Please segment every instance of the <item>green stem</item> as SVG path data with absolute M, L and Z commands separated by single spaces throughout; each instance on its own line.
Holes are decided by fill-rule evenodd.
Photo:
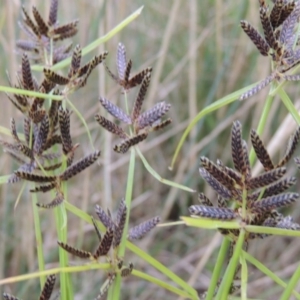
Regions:
M 220 276 L 222 268 L 223 267 L 227 252 L 230 243 L 229 239 L 225 238 L 224 238 L 218 254 L 217 260 L 215 265 L 210 283 L 210 285 L 207 293 L 206 300 L 212 300 L 215 293 L 215 290 L 217 286 Z
M 134 181 L 135 159 L 135 150 L 132 146 L 131 151 L 129 166 L 127 181 L 126 192 L 125 201 L 127 209 L 127 212 L 126 221 L 122 237 L 122 240 L 118 250 L 118 257 L 123 258 L 125 254 L 127 236 L 129 224 L 130 212 L 132 197 L 133 185 Z M 121 279 L 121 277 L 119 273 L 118 273 L 113 285 L 111 289 L 109 290 L 108 299 L 112 300 L 116 299 L 120 299 Z
M 36 240 L 37 253 L 38 257 L 38 262 L 39 270 L 40 272 L 45 270 L 45 263 L 43 253 L 43 247 L 42 234 L 40 225 L 40 221 L 38 209 L 37 205 L 37 198 L 36 193 L 32 193 L 33 217 L 34 215 L 34 225 Z M 41 289 L 43 289 L 44 284 L 46 280 L 46 276 L 44 275 L 40 277 L 40 281 Z M 35 186 L 33 183 L 32 187 L 34 188 Z
M 286 300 L 291 299 L 291 294 L 294 293 L 294 290 L 298 283 L 300 278 L 300 264 L 297 269 L 294 273 L 292 277 L 289 281 L 285 289 L 280 298 L 280 300 Z M 299 299 L 298 296 L 297 299 Z

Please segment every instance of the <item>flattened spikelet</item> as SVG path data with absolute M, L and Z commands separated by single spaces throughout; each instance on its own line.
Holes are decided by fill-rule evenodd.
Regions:
M 138 240 L 142 239 L 145 235 L 153 229 L 160 221 L 160 217 L 157 216 L 153 218 L 141 223 L 138 225 L 130 229 L 128 233 L 128 239 L 129 241 Z
M 236 120 L 233 124 L 231 134 L 231 145 L 233 162 L 235 167 L 242 175 L 246 175 L 247 168 L 244 159 L 244 152 L 242 138 L 242 126 L 240 122 Z
M 103 297 L 107 292 L 110 287 L 113 283 L 116 277 L 116 274 L 110 274 L 110 275 L 104 286 L 101 290 L 99 295 L 94 299 L 97 300 L 103 299 Z
M 126 220 L 127 210 L 127 208 L 124 199 L 122 199 L 118 209 L 116 221 L 114 230 L 114 234 L 113 247 L 114 248 L 118 247 L 120 245 L 123 233 Z
M 51 176 L 39 175 L 31 173 L 29 173 L 22 171 L 16 171 L 15 174 L 19 177 L 28 181 L 44 183 L 48 182 L 52 182 L 56 180 L 56 176 Z
M 168 125 L 172 123 L 172 119 L 169 118 L 160 123 L 156 125 L 155 125 L 151 128 L 153 131 L 157 131 L 162 129 Z
M 129 79 L 132 66 L 132 62 L 133 61 L 129 60 L 126 67 L 125 72 L 124 80 L 120 82 L 125 86 L 126 86 L 127 82 L 128 84 Z
M 74 248 L 74 247 L 68 245 L 68 244 L 57 241 L 58 245 L 66 251 L 75 256 L 82 258 L 88 258 L 92 256 L 89 252 Z
M 56 187 L 56 182 L 54 182 L 52 183 L 47 185 L 43 185 L 36 187 L 35 188 L 30 190 L 30 192 L 34 193 L 37 192 L 44 192 L 44 193 L 49 191 Z
M 55 27 L 52 32 L 55 41 L 56 40 L 62 40 L 73 36 L 77 33 L 78 29 L 77 30 L 78 20 L 76 20 L 67 24 Z
M 244 20 L 240 22 L 241 26 L 244 31 L 248 36 L 263 56 L 268 56 L 268 51 L 269 53 L 270 48 L 267 42 L 266 41 L 252 25 L 246 21 L 244 21 Z
M 107 230 L 98 248 L 94 254 L 93 255 L 93 256 L 96 260 L 98 257 L 107 255 L 111 247 L 113 241 L 114 233 L 112 229 L 107 229 Z
M 236 218 L 236 213 L 231 209 L 227 208 L 223 208 L 209 207 L 201 205 L 194 205 L 189 207 L 189 211 L 191 215 L 199 216 L 212 219 L 223 220 L 231 220 L 235 218 Z
M 243 140 L 242 143 L 243 151 L 244 155 L 245 171 L 245 175 L 248 180 L 251 176 L 251 168 L 249 158 L 249 156 L 247 144 L 245 140 Z
M 284 193 L 286 194 L 282 194 L 265 198 L 259 201 L 254 202 L 253 205 L 253 210 L 255 211 L 264 212 L 270 211 L 274 209 L 284 207 L 289 205 L 296 201 L 296 200 L 299 196 L 299 194 L 295 193 Z
M 58 2 L 58 0 L 51 0 L 49 15 L 48 20 L 48 25 L 51 26 L 55 25 L 57 21 Z
M 110 216 L 108 216 L 102 208 L 98 205 L 95 206 L 95 211 L 101 222 L 106 228 L 114 229 L 115 226 Z
M 57 193 L 56 196 L 50 203 L 46 204 L 37 203 L 36 205 L 41 208 L 49 209 L 54 208 L 60 205 L 64 200 L 64 195 L 61 193 Z
M 78 77 L 80 77 L 88 73 L 88 71 L 90 72 L 99 64 L 103 61 L 104 61 L 109 52 L 106 51 L 101 54 L 97 56 L 96 56 L 87 64 L 82 67 L 77 71 Z
M 48 28 L 49 29 L 47 25 L 44 21 L 39 12 L 34 5 L 32 8 L 33 15 L 37 24 L 39 32 L 41 35 L 45 35 L 46 36 L 48 32 Z
M 40 35 L 38 28 L 35 25 L 29 16 L 27 12 L 24 7 L 25 6 L 22 6 L 22 10 L 24 15 L 24 22 L 32 31 L 35 35 L 35 36 L 39 37 Z
M 72 57 L 71 63 L 68 75 L 69 79 L 70 78 L 77 72 L 80 67 L 81 57 L 82 53 L 81 48 L 79 45 L 77 45 L 74 50 Z
M 205 168 L 200 168 L 199 171 L 200 174 L 211 187 L 222 197 L 226 199 L 232 198 L 231 197 L 232 195 L 230 191 L 217 181 L 214 177 L 210 175 L 211 174 L 204 169 Z
M 153 68 L 149 67 L 139 73 L 135 75 L 131 78 L 129 80 L 126 84 L 126 89 L 129 89 L 134 87 L 142 83 L 143 80 L 147 73 L 151 72 Z
M 49 300 L 50 298 L 55 284 L 56 278 L 55 274 L 53 274 L 48 276 L 43 288 L 43 289 L 40 296 L 39 300 Z
M 64 77 L 56 73 L 49 69 L 44 68 L 43 71 L 46 78 L 52 82 L 53 82 L 59 85 L 67 85 L 69 82 L 69 78 Z
M 125 154 L 123 153 L 126 153 L 129 149 L 129 148 L 139 143 L 147 138 L 147 133 L 143 133 L 138 135 L 137 135 L 131 138 L 125 140 L 121 143 L 119 145 L 115 145 L 113 149 L 116 152 Z
M 28 113 L 28 115 L 32 121 L 36 124 L 41 122 L 45 116 L 46 112 L 44 109 L 39 110 L 34 111 L 30 110 Z
M 130 116 L 128 116 L 125 112 L 108 100 L 102 97 L 101 96 L 99 100 L 101 104 L 107 111 L 109 113 L 116 118 L 125 123 L 130 124 L 132 123 Z
M 284 0 L 277 0 L 274 5 L 270 14 L 270 18 L 271 24 L 273 28 L 274 29 L 280 25 L 279 20 L 280 22 L 280 18 L 282 11 L 282 9 L 284 4 Z
M 213 206 L 212 202 L 202 193 L 199 193 L 198 196 L 198 201 L 199 201 L 201 205 L 208 206 Z
M 5 300 L 20 300 L 20 299 L 14 296 L 7 293 L 3 293 L 3 296 Z
M 139 129 L 142 129 L 153 124 L 157 121 L 168 112 L 171 106 L 171 105 L 164 102 L 159 102 L 161 103 L 158 103 L 152 108 L 140 115 L 137 120 L 137 124 Z
M 87 156 L 75 163 L 69 167 L 59 176 L 60 178 L 60 180 L 65 181 L 73 177 L 91 165 L 98 159 L 101 153 L 100 151 L 96 151 L 91 154 Z
M 118 44 L 117 55 L 117 67 L 118 73 L 120 80 L 124 80 L 125 78 L 125 71 L 127 66 L 126 55 L 126 51 L 125 46 L 121 43 Z
M 290 15 L 293 11 L 295 7 L 295 3 L 294 1 L 290 1 L 288 2 L 284 5 L 281 13 L 279 22 L 278 26 L 282 24 Z M 278 3 L 278 0 L 277 1 Z
M 49 119 L 47 115 L 45 115 L 40 125 L 40 126 L 37 138 L 34 141 L 34 152 L 39 155 L 44 151 L 44 147 L 45 147 L 49 131 Z
M 23 85 L 24 89 L 32 91 L 34 90 L 33 80 L 32 77 L 30 65 L 28 58 L 28 56 L 24 53 L 23 52 L 22 61 L 22 73 Z
M 65 155 L 69 153 L 72 149 L 73 147 L 70 132 L 70 114 L 68 110 L 69 109 L 63 109 L 61 106 L 60 109 L 58 111 L 58 118 L 61 136 L 61 139 L 63 147 L 63 152 Z
M 99 240 L 100 243 L 102 239 L 102 238 L 101 234 L 96 223 L 96 222 L 93 217 L 91 217 L 93 225 Z
M 274 48 L 275 43 L 275 39 L 273 29 L 271 25 L 270 20 L 268 14 L 268 8 L 266 7 L 260 7 L 260 16 L 262 27 L 263 27 L 264 35 L 268 44 L 269 44 L 271 48 Z
M 286 168 L 277 168 L 272 170 L 271 170 L 264 173 L 255 177 L 252 177 L 247 183 L 247 189 L 250 189 L 248 190 L 264 187 L 273 183 L 283 177 L 286 172 Z
M 266 171 L 274 169 L 274 165 L 268 153 L 268 152 L 259 136 L 256 132 L 256 131 L 252 129 L 251 132 L 251 141 L 256 154 L 258 159 L 262 164 L 264 168 Z
M 146 93 L 150 83 L 151 77 L 151 73 L 147 73 L 144 78 L 141 86 L 137 97 L 134 103 L 133 107 L 132 116 L 132 120 L 136 120 L 140 114 L 142 105 L 145 98 Z
M 105 129 L 112 133 L 117 135 L 121 138 L 125 139 L 127 138 L 127 134 L 124 132 L 122 128 L 103 117 L 98 114 L 96 116 L 95 114 L 95 119 L 99 124 L 101 126 Z

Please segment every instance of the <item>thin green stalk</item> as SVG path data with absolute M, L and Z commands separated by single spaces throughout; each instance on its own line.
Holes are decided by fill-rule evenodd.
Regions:
M 244 254 L 244 252 L 243 251 L 241 257 L 240 255 L 241 271 L 241 299 L 243 300 L 247 300 L 247 292 L 248 274 L 248 269 L 246 260 Z
M 222 281 L 215 299 L 218 300 L 227 300 L 228 298 L 228 294 L 230 290 L 236 271 L 239 260 L 241 254 L 245 236 L 245 230 L 241 228 L 240 233 L 238 239 L 235 246 L 234 251 L 227 268 L 222 280 Z
M 126 245 L 128 229 L 129 224 L 130 212 L 132 198 L 132 194 L 134 181 L 135 159 L 135 149 L 131 148 L 129 167 L 128 173 L 126 190 L 125 203 L 126 203 L 127 211 L 126 221 L 124 229 L 121 243 L 118 250 L 118 257 L 122 258 L 125 254 Z M 113 285 L 109 292 L 108 297 L 111 300 L 120 299 L 121 279 L 121 278 L 120 274 L 117 274 L 116 280 L 115 280 Z
M 230 243 L 229 239 L 225 238 L 223 238 L 222 244 L 220 248 L 215 266 L 213 272 L 209 287 L 206 298 L 206 300 L 212 300 L 214 296 L 215 290 L 217 286 L 218 282 L 219 279 L 221 274 L 222 268 L 224 266 L 224 262 L 226 258 L 227 253 Z
M 32 203 L 33 209 L 34 223 L 34 227 L 36 239 L 36 244 L 38 260 L 38 264 L 39 270 L 40 272 L 45 270 L 45 264 L 43 252 L 43 247 L 42 234 L 41 230 L 39 214 L 37 205 L 37 197 L 36 193 L 32 193 Z M 46 279 L 45 275 L 41 275 L 43 276 L 40 276 L 40 281 L 41 289 L 42 289 L 45 283 Z M 34 188 L 36 184 L 32 183 L 32 188 Z
M 300 279 L 300 264 L 297 269 L 294 273 L 292 277 L 289 281 L 285 289 L 280 298 L 280 300 L 286 300 L 291 299 L 291 294 L 294 293 L 294 289 L 297 285 Z M 299 294 L 297 298 L 298 299 L 300 298 Z

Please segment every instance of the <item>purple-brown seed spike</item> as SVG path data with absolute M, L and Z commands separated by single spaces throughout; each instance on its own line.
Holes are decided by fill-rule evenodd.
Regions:
M 198 196 L 198 201 L 199 201 L 201 205 L 210 206 L 212 207 L 213 205 L 209 198 L 206 197 L 203 193 L 199 193 Z
M 116 118 L 125 123 L 130 124 L 132 123 L 130 116 L 128 115 L 121 109 L 108 100 L 102 97 L 101 96 L 99 100 L 101 104 L 107 111 L 109 113 Z
M 43 71 L 46 78 L 50 81 L 59 85 L 67 85 L 69 82 L 69 78 L 64 77 L 56 73 L 49 69 L 44 68 Z
M 295 151 L 300 139 L 300 127 L 298 127 L 298 128 L 293 136 L 290 137 L 289 142 L 287 147 L 286 152 L 284 156 L 280 162 L 276 165 L 276 167 L 280 167 L 285 165 L 290 159 Z
M 56 181 L 56 176 L 51 176 L 39 175 L 31 173 L 29 173 L 21 171 L 16 171 L 15 174 L 19 177 L 28 181 L 44 183 L 48 182 L 52 182 Z
M 34 90 L 34 88 L 32 76 L 30 65 L 27 54 L 23 53 L 22 60 L 22 75 L 23 85 L 24 89 L 32 91 Z
M 194 205 L 189 207 L 189 211 L 191 215 L 199 216 L 212 219 L 221 220 L 231 220 L 235 218 L 236 218 L 236 214 L 232 209 L 228 208 L 223 208 L 209 207 L 201 205 Z
M 49 131 L 49 119 L 47 115 L 45 115 L 40 125 L 38 135 L 34 142 L 34 152 L 39 155 L 44 151 L 44 147 L 45 147 Z
M 123 87 L 126 88 L 127 85 L 129 81 L 130 74 L 132 66 L 132 62 L 133 61 L 129 60 L 126 66 L 125 72 L 124 79 L 122 82 Z
M 64 201 L 64 197 L 63 193 L 59 192 L 57 192 L 56 196 L 50 203 L 46 204 L 37 203 L 36 205 L 41 208 L 50 209 L 54 208 L 60 205 Z
M 169 118 L 165 120 L 153 126 L 152 126 L 151 130 L 153 131 L 157 131 L 162 129 L 166 127 L 167 126 L 172 123 L 172 119 L 170 118 Z
M 100 151 L 96 151 L 91 154 L 83 158 L 66 169 L 59 177 L 61 181 L 65 181 L 73 177 L 94 163 L 99 157 L 101 153 Z
M 121 84 L 121 83 L 118 77 L 112 73 L 110 69 L 108 68 L 106 64 L 104 64 L 106 70 L 109 75 L 117 84 Z
M 129 276 L 132 272 L 133 268 L 134 267 L 132 263 L 130 263 L 128 267 L 122 268 L 121 273 L 121 277 L 125 277 Z
M 249 158 L 249 154 L 247 144 L 245 140 L 242 141 L 242 142 L 244 157 L 245 166 L 246 170 L 246 177 L 247 179 L 251 178 L 251 168 Z
M 46 113 L 47 112 L 43 109 L 39 110 L 35 110 L 37 111 L 30 110 L 28 113 L 29 118 L 36 124 L 40 123 L 44 118 Z
M 30 190 L 30 192 L 34 193 L 38 192 L 42 192 L 44 193 L 49 191 L 55 188 L 56 186 L 56 182 L 54 182 L 52 183 L 47 185 L 43 185 L 36 187 L 35 188 Z
M 292 217 L 291 216 L 287 216 L 285 217 L 276 224 L 276 227 L 279 228 L 295 230 L 299 230 L 300 229 L 300 225 L 294 222 Z
M 138 117 L 137 122 L 137 127 L 140 129 L 142 129 L 153 124 L 157 121 L 168 112 L 171 107 L 171 105 L 164 102 L 159 102 L 161 103 L 157 103 L 154 107 L 147 111 L 143 113 Z
M 259 136 L 256 131 L 252 129 L 251 132 L 251 141 L 256 154 L 258 159 L 261 163 L 266 171 L 268 171 L 274 169 L 275 167 L 272 161 L 268 152 Z
M 34 158 L 33 151 L 27 146 L 20 143 L 21 144 L 17 144 L 17 148 L 19 151 L 20 152 L 23 154 L 27 157 L 31 159 L 33 159 Z
M 117 55 L 117 65 L 118 75 L 121 81 L 125 80 L 125 72 L 127 67 L 126 52 L 125 46 L 121 43 L 118 44 Z
M 231 142 L 232 154 L 233 162 L 235 167 L 241 174 L 245 176 L 246 174 L 246 165 L 244 159 L 244 152 L 242 138 L 242 126 L 240 122 L 236 120 L 233 124 L 231 134 Z
M 74 50 L 72 57 L 71 63 L 68 75 L 68 78 L 70 78 L 74 76 L 80 67 L 82 51 L 80 46 L 78 45 L 77 45 Z
M 96 223 L 94 218 L 92 217 L 91 217 L 93 225 L 99 240 L 100 243 L 102 239 L 101 234 Z
M 291 2 L 285 3 L 285 5 L 284 5 L 281 13 L 279 23 L 278 21 L 278 26 L 279 26 L 288 18 L 295 8 L 295 2 L 293 1 Z
M 279 23 L 282 10 L 284 4 L 284 0 L 277 0 L 274 5 L 270 14 L 270 19 L 273 29 L 277 28 L 280 24 Z
M 231 191 L 229 190 L 221 184 L 208 172 L 203 168 L 200 168 L 199 171 L 200 174 L 210 186 L 222 197 L 226 199 L 228 199 L 232 197 Z
M 124 199 L 122 199 L 118 209 L 117 216 L 115 224 L 114 235 L 113 247 L 114 249 L 120 245 L 123 233 L 126 220 L 127 210 L 127 208 Z
M 20 300 L 20 299 L 12 295 L 7 293 L 3 293 L 3 298 L 6 300 Z
M 71 37 L 77 33 L 77 30 L 78 20 L 76 20 L 74 21 L 60 26 L 56 26 L 53 30 L 54 38 L 56 40 L 60 40 Z
M 94 258 L 96 259 L 100 257 L 100 256 L 104 256 L 107 255 L 111 247 L 113 240 L 114 234 L 113 230 L 109 228 L 106 232 L 98 248 L 94 254 L 93 255 Z
M 142 84 L 139 91 L 138 95 L 135 101 L 133 106 L 132 117 L 133 122 L 139 117 L 141 110 L 142 105 L 145 98 L 146 93 L 150 83 L 151 77 L 151 73 L 147 73 L 143 80 Z
M 225 208 L 227 206 L 228 202 L 227 200 L 223 198 L 219 195 L 218 194 L 217 201 L 217 206 L 220 208 Z
M 58 0 L 51 0 L 49 15 L 48 20 L 48 25 L 51 26 L 55 25 L 57 21 L 58 2 Z
M 266 41 L 252 25 L 246 21 L 242 20 L 240 23 L 242 28 L 254 44 L 260 53 L 264 56 L 268 56 L 268 55 L 270 48 L 270 47 Z
M 63 109 L 61 106 L 58 111 L 58 118 L 61 136 L 61 139 L 63 148 L 63 152 L 65 155 L 69 153 L 72 149 L 73 147 L 70 132 L 70 111 L 69 113 L 68 109 Z
M 120 138 L 125 139 L 127 138 L 127 135 L 123 129 L 117 125 L 113 123 L 107 119 L 103 117 L 98 114 L 96 114 L 95 117 L 95 119 L 99 124 L 101 126 L 108 131 L 119 136 Z
M 275 43 L 275 39 L 273 30 L 268 14 L 268 8 L 266 7 L 260 7 L 260 16 L 261 22 L 263 29 L 265 38 L 267 42 L 270 46 L 272 48 L 274 48 Z
M 106 281 L 103 287 L 100 292 L 100 293 L 95 299 L 95 300 L 99 300 L 103 299 L 103 297 L 107 292 L 108 290 L 112 285 L 116 277 L 116 275 L 114 272 L 113 274 L 109 274 L 109 277 Z
M 126 85 L 125 89 L 129 89 L 134 87 L 142 83 L 143 80 L 147 73 L 152 72 L 152 68 L 150 67 L 149 67 L 144 70 L 143 70 L 137 74 L 130 78 L 126 84 Z
M 31 127 L 30 120 L 26 117 L 24 119 L 24 123 L 23 125 L 25 140 L 28 147 L 30 143 L 30 135 Z
M 46 171 L 52 171 L 56 170 L 62 166 L 62 163 L 60 162 L 58 163 L 53 164 L 51 165 L 45 166 L 42 168 Z
M 22 10 L 24 15 L 24 22 L 32 31 L 35 35 L 37 37 L 41 36 L 40 35 L 38 28 L 35 25 L 29 16 L 27 12 L 24 7 L 25 6 L 22 6 Z
M 15 120 L 12 117 L 11 120 L 10 125 L 11 133 L 16 143 L 20 143 L 20 140 L 17 133 L 16 128 Z
M 118 153 L 126 153 L 129 149 L 131 147 L 136 145 L 147 138 L 148 134 L 146 133 L 141 133 L 143 134 L 139 134 L 131 138 L 125 140 L 121 143 L 117 145 L 114 146 L 113 150 Z
M 207 158 L 203 156 L 200 159 L 202 166 L 206 171 L 210 173 L 210 175 L 214 177 L 217 181 L 228 189 L 230 190 L 234 189 L 235 181 L 229 176 L 219 168 L 211 161 Z
M 129 230 L 128 236 L 128 240 L 131 241 L 135 240 L 139 240 L 141 239 L 154 228 L 156 227 L 156 226 L 160 221 L 160 217 L 156 216 L 156 217 L 150 219 L 146 221 L 139 224 L 140 225 L 135 226 Z
M 39 31 L 40 34 L 43 35 L 47 36 L 48 30 L 49 29 L 47 25 L 41 16 L 39 12 L 34 5 L 32 8 L 33 15 L 37 24 Z
M 247 189 L 250 190 L 268 186 L 281 178 L 286 174 L 286 168 L 282 167 L 284 168 L 277 168 L 266 172 L 262 174 L 255 177 L 252 177 L 247 183 Z
M 73 247 L 68 245 L 68 244 L 57 241 L 58 245 L 62 248 L 69 253 L 74 255 L 75 256 L 82 258 L 89 258 L 93 255 L 91 253 L 83 250 L 77 249 Z
M 48 276 L 43 288 L 43 289 L 40 296 L 39 300 L 50 300 L 51 295 L 53 290 L 56 279 L 56 278 L 55 274 L 52 274 Z
M 115 225 L 112 220 L 110 216 L 106 214 L 106 212 L 98 205 L 95 206 L 95 211 L 101 222 L 107 229 L 114 229 Z
M 62 143 L 61 136 L 56 134 L 54 135 L 53 135 L 48 139 L 44 148 L 45 151 L 51 148 L 53 145 L 60 144 Z
M 268 197 L 261 200 L 253 203 L 252 211 L 267 212 L 272 210 L 275 209 L 287 206 L 295 202 L 299 195 L 298 193 L 284 193 L 286 194 L 281 194 L 274 196 Z

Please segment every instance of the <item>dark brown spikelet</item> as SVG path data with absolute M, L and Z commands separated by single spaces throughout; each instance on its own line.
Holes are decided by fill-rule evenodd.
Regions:
M 133 264 L 131 262 L 128 267 L 122 268 L 121 273 L 121 277 L 125 277 L 129 276 L 132 272 L 133 268 Z
M 48 25 L 51 26 L 55 25 L 57 21 L 58 2 L 58 0 L 51 0 L 50 8 L 49 13 L 48 21 Z
M 262 174 L 255 177 L 252 177 L 247 183 L 247 188 L 248 190 L 255 189 L 259 188 L 264 187 L 273 183 L 278 180 L 284 176 L 286 172 L 286 168 L 282 167 L 284 168 L 277 168 L 273 170 L 268 171 Z
M 36 124 L 40 123 L 43 119 L 46 113 L 47 112 L 43 109 L 39 109 L 41 110 L 30 110 L 28 113 L 29 118 Z
M 120 245 L 123 233 L 126 220 L 127 210 L 127 208 L 124 199 L 122 199 L 118 209 L 117 216 L 115 224 L 114 233 L 113 248 L 115 248 L 119 246 Z
M 7 293 L 3 293 L 3 298 L 6 300 L 20 300 L 20 299 L 14 296 Z
M 94 218 L 92 216 L 91 218 L 92 222 L 97 235 L 99 240 L 100 243 L 102 239 L 102 238 L 101 234 Z
M 96 259 L 100 257 L 100 256 L 104 256 L 107 255 L 112 245 L 113 240 L 114 236 L 114 232 L 113 230 L 109 228 L 106 232 L 98 248 L 94 254 L 93 255 L 94 258 Z
M 249 158 L 249 154 L 247 144 L 245 140 L 243 140 L 242 143 L 243 151 L 244 155 L 245 171 L 245 175 L 248 180 L 251 176 L 251 168 Z
M 260 7 L 260 15 L 261 23 L 263 28 L 264 34 L 265 37 L 267 42 L 271 48 L 274 48 L 275 43 L 275 39 L 273 30 L 268 14 L 268 8 L 266 7 Z
M 251 97 L 252 96 L 256 94 L 261 90 L 271 83 L 274 80 L 275 76 L 275 72 L 260 82 L 255 86 L 240 96 L 239 100 L 244 100 Z
M 275 209 L 287 206 L 291 204 L 296 201 L 296 200 L 299 196 L 299 194 L 295 193 L 286 193 L 284 194 L 280 194 L 278 195 L 265 198 L 259 201 L 254 202 L 252 210 L 254 211 L 263 212 L 267 212 L 272 210 Z
M 70 132 L 70 114 L 68 110 L 69 109 L 63 109 L 61 106 L 58 111 L 58 117 L 59 125 L 60 129 L 63 152 L 65 155 L 69 153 L 72 149 L 73 147 Z
M 147 74 L 152 72 L 152 68 L 150 67 L 149 67 L 130 78 L 126 84 L 125 85 L 125 89 L 129 89 L 134 87 L 142 83 L 143 80 L 146 75 Z
M 25 139 L 27 145 L 29 145 L 30 141 L 30 135 L 31 127 L 31 123 L 29 118 L 25 117 L 24 120 L 23 126 Z
M 29 16 L 26 10 L 25 10 L 24 6 L 22 6 L 22 10 L 24 15 L 24 23 L 31 29 L 35 36 L 40 37 L 40 34 L 38 28 L 33 22 Z
M 40 296 L 39 300 L 50 300 L 51 294 L 52 294 L 56 279 L 56 276 L 53 274 L 48 276 L 43 288 L 43 289 Z
M 220 208 L 225 208 L 227 206 L 228 202 L 227 200 L 223 198 L 219 195 L 218 194 L 217 201 L 217 206 Z
M 105 129 L 114 134 L 118 135 L 120 138 L 125 139 L 127 138 L 127 135 L 122 128 L 103 117 L 98 114 L 96 114 L 95 117 L 95 119 L 99 124 L 101 126 Z
M 300 138 L 300 128 L 299 126 L 295 133 L 289 140 L 285 155 L 284 156 L 280 162 L 276 165 L 276 167 L 280 167 L 285 165 L 290 159 L 294 153 L 299 142 Z
M 50 209 L 54 208 L 60 205 L 64 200 L 64 195 L 60 192 L 59 191 L 56 195 L 56 196 L 50 203 L 46 204 L 37 203 L 36 205 L 41 208 Z
M 69 253 L 74 255 L 75 256 L 82 258 L 89 258 L 93 255 L 92 254 L 86 251 L 80 250 L 68 245 L 69 244 L 64 243 L 57 241 L 59 242 L 57 242 L 59 246 Z
M 271 170 L 275 167 L 270 157 L 268 152 L 259 136 L 256 132 L 256 131 L 252 129 L 251 132 L 251 141 L 256 154 L 258 159 L 262 164 L 266 172 L 267 171 Z
M 171 105 L 164 102 L 159 102 L 161 103 L 157 103 L 154 107 L 147 111 L 143 113 L 139 116 L 137 120 L 137 124 L 139 129 L 142 129 L 153 124 L 157 121 L 168 112 L 171 106 Z
M 128 240 L 130 241 L 139 240 L 141 239 L 154 228 L 156 227 L 156 226 L 160 221 L 160 217 L 156 216 L 156 217 L 150 219 L 146 221 L 139 224 L 140 225 L 135 226 L 129 230 L 128 235 Z
M 209 206 L 213 206 L 212 202 L 202 193 L 199 193 L 198 196 L 198 201 L 199 201 L 201 205 Z
M 219 168 L 211 161 L 207 158 L 203 156 L 200 159 L 201 163 L 203 168 L 208 172 L 220 183 L 228 189 L 230 190 L 234 188 L 235 182 L 234 180 Z
M 123 82 L 125 82 L 125 85 L 129 80 L 130 74 L 132 66 L 132 62 L 133 61 L 129 60 L 126 67 L 125 72 L 125 74 Z M 122 84 L 122 81 L 121 82 Z
M 78 20 L 76 20 L 67 24 L 59 26 L 56 26 L 52 31 L 52 35 L 55 41 L 56 40 L 61 40 L 72 37 L 73 36 L 77 33 L 78 29 L 77 30 Z
M 151 73 L 147 73 L 144 78 L 142 83 L 137 97 L 134 103 L 133 107 L 132 116 L 132 120 L 136 120 L 139 117 L 141 110 L 142 105 L 145 98 L 146 93 L 150 83 L 151 77 Z
M 83 158 L 77 162 L 70 166 L 59 176 L 60 180 L 65 181 L 73 177 L 94 163 L 99 157 L 101 153 L 100 151 L 96 151 L 91 154 Z
M 43 73 L 44 71 L 44 74 L 47 79 L 48 80 L 59 85 L 67 85 L 69 82 L 69 78 L 64 77 L 56 73 L 49 69 L 44 68 Z
M 201 205 L 193 205 L 189 207 L 189 211 L 191 215 L 199 216 L 212 219 L 221 220 L 231 220 L 235 218 L 236 218 L 236 214 L 232 209 L 228 208 L 223 208 L 209 207 Z
M 56 186 L 56 182 L 54 182 L 52 183 L 47 185 L 43 185 L 36 187 L 35 188 L 30 190 L 30 192 L 34 193 L 37 192 L 42 192 L 44 193 L 49 191 L 55 188 Z
M 127 67 L 126 52 L 125 46 L 121 43 L 118 44 L 117 55 L 117 67 L 118 73 L 120 80 L 125 80 L 125 72 Z
M 147 138 L 148 134 L 147 133 L 143 133 L 138 135 L 137 135 L 131 138 L 125 140 L 121 143 L 119 145 L 115 145 L 113 149 L 115 152 L 120 153 L 126 153 L 129 149 L 131 147 L 139 143 Z
M 242 137 L 242 126 L 240 122 L 236 120 L 233 124 L 231 134 L 231 145 L 233 162 L 235 167 L 242 175 L 246 175 L 246 167 L 244 159 L 244 153 Z
M 280 17 L 282 12 L 282 9 L 284 4 L 284 0 L 277 0 L 274 5 L 270 14 L 270 18 L 271 24 L 273 28 L 274 29 L 281 25 L 280 21 Z
M 49 29 L 47 24 L 45 22 L 41 16 L 39 12 L 35 6 L 33 6 L 32 9 L 33 15 L 35 20 L 40 34 L 46 36 L 48 32 Z
M 101 290 L 99 295 L 95 298 L 95 300 L 99 300 L 103 299 L 103 298 L 109 289 L 112 285 L 116 277 L 116 274 L 109 274 L 109 277 L 104 286 Z
M 156 131 L 163 129 L 163 128 L 172 123 L 172 119 L 169 118 L 160 123 L 156 125 L 152 126 L 151 130 Z
M 22 60 L 22 75 L 23 85 L 24 89 L 32 91 L 34 90 L 34 88 L 32 76 L 30 65 L 27 54 L 23 53 Z
M 81 52 L 81 47 L 78 45 L 77 45 L 74 50 L 73 53 L 70 68 L 68 74 L 68 78 L 70 78 L 74 76 L 80 67 L 82 51 Z
M 108 229 L 114 229 L 115 226 L 110 216 L 106 214 L 106 212 L 98 205 L 95 206 L 95 211 L 102 224 Z
M 77 72 L 78 76 L 78 77 L 82 77 L 83 75 L 87 75 L 87 73 L 92 71 L 95 67 L 103 61 L 104 61 L 108 53 L 106 50 L 105 52 L 99 55 L 94 57 L 91 61 L 80 68 L 79 68 Z
M 199 168 L 199 172 L 201 176 L 220 196 L 226 199 L 228 199 L 232 197 L 231 191 L 229 190 L 225 187 L 218 181 L 208 172 L 203 168 Z
M 125 123 L 130 124 L 132 123 L 130 116 L 128 116 L 125 112 L 108 100 L 102 97 L 101 96 L 99 100 L 101 104 L 107 111 L 109 113 L 116 118 Z
M 285 5 L 284 5 L 281 13 L 279 23 L 278 21 L 278 26 L 280 25 L 288 18 L 295 8 L 295 3 L 294 1 L 290 1 L 286 3 L 286 1 L 285 0 Z
M 21 171 L 16 171 L 15 174 L 19 177 L 28 181 L 39 182 L 41 183 L 52 182 L 56 181 L 56 176 L 49 176 L 39 175 L 31 173 L 29 173 Z
M 244 31 L 248 36 L 263 56 L 268 56 L 268 53 L 270 49 L 270 47 L 266 41 L 252 25 L 246 21 L 245 22 L 244 20 L 240 22 L 241 26 Z
M 15 121 L 12 117 L 10 123 L 10 125 L 11 133 L 16 143 L 20 143 L 20 140 L 17 133 Z
M 40 126 L 37 138 L 34 141 L 34 152 L 39 155 L 43 152 L 45 147 L 49 131 L 49 119 L 47 115 L 45 115 L 40 125 Z

